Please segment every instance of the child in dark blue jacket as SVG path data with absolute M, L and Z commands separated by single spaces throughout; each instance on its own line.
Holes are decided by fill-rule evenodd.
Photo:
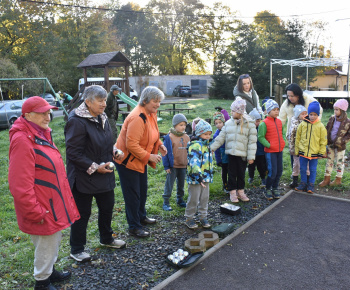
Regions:
M 266 183 L 265 176 L 266 178 L 267 168 L 264 147 L 258 140 L 257 143 L 257 148 L 256 155 L 254 163 L 248 165 L 248 172 L 249 174 L 248 183 L 252 185 L 254 178 L 255 169 L 256 167 L 258 171 L 261 179 L 261 187 L 265 187 Z M 249 115 L 255 122 L 256 127 L 258 132 L 258 128 L 261 121 L 261 116 L 258 111 L 254 108 L 249 114 Z
M 221 173 L 223 185 L 223 189 L 225 193 L 229 193 L 228 188 L 227 190 L 228 174 L 228 157 L 225 153 L 225 143 L 215 151 L 215 156 L 217 165 L 222 169 Z M 225 120 L 225 115 L 221 112 L 216 112 L 213 117 L 214 121 L 214 125 L 216 126 L 217 130 L 214 135 L 213 138 L 214 140 L 220 133 L 222 128 L 225 124 L 226 118 Z

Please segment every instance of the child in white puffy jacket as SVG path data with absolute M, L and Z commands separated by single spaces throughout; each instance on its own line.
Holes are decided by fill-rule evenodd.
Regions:
M 242 201 L 249 201 L 249 199 L 244 192 L 245 184 L 245 174 L 247 163 L 251 164 L 254 163 L 257 146 L 257 130 L 254 121 L 245 113 L 246 103 L 242 98 L 238 97 L 231 105 L 231 111 L 232 117 L 225 124 L 220 133 L 216 138 L 211 147 L 214 152 L 216 150 L 225 142 L 225 152 L 228 156 L 228 189 L 230 192 L 230 200 L 235 203 L 239 201 L 238 198 Z

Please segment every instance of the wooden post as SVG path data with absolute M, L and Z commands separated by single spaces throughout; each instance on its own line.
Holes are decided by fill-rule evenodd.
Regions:
M 130 97 L 130 93 L 129 78 L 129 70 L 128 72 L 129 67 L 127 66 L 125 66 L 125 91 L 127 96 Z M 128 112 L 129 111 L 131 111 L 131 109 L 130 105 L 127 105 Z
M 84 81 L 85 87 L 87 83 L 87 69 L 84 67 L 83 69 Z
M 279 105 L 280 106 L 282 105 L 283 99 L 283 90 L 281 86 L 277 85 L 274 86 L 275 94 L 275 100 Z
M 104 68 L 104 74 L 105 88 L 108 94 L 109 90 L 110 92 L 109 76 L 108 70 L 108 66 L 107 64 Z

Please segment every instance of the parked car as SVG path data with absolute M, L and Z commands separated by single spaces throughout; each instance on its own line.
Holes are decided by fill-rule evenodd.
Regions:
M 0 102 L 0 128 L 10 128 L 17 118 L 21 116 L 22 112 L 22 107 L 24 100 L 17 100 L 13 101 L 6 101 Z
M 40 94 L 39 96 L 45 99 L 50 105 L 55 106 L 56 106 L 56 101 L 55 97 L 51 94 L 50 93 L 46 93 L 44 94 Z
M 174 97 L 175 96 L 181 97 L 186 96 L 191 97 L 192 95 L 192 91 L 190 87 L 191 86 L 185 86 L 179 85 L 177 86 L 176 86 L 172 93 Z
M 50 105 L 55 106 L 56 106 L 57 103 L 55 98 L 52 94 L 48 93 L 44 93 L 46 94 L 41 94 L 37 95 L 45 99 Z M 28 95 L 23 98 L 26 99 L 27 99 L 35 95 Z

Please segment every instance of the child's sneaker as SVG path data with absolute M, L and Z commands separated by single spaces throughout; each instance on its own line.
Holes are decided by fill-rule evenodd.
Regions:
M 271 189 L 267 189 L 263 192 L 265 197 L 265 198 L 270 201 L 271 200 L 273 200 L 273 194 Z
M 305 191 L 306 193 L 307 189 L 307 184 L 305 182 L 301 181 L 298 187 L 295 188 L 296 191 Z
M 276 189 L 272 189 L 272 192 L 275 199 L 279 199 L 280 197 L 280 192 L 278 188 L 274 188 Z
M 185 208 L 186 206 L 186 202 L 181 198 L 180 197 L 177 201 L 178 206 Z
M 194 220 L 195 219 L 187 219 L 185 223 L 186 226 L 190 229 L 194 229 L 198 228 L 198 226 Z
M 204 218 L 205 219 L 201 219 L 200 222 L 203 228 L 210 228 L 211 226 L 208 221 L 208 220 Z
M 244 202 L 248 202 L 249 200 L 249 199 L 244 192 L 244 189 L 241 189 L 237 191 L 237 195 L 238 199 L 239 199 Z
M 250 184 L 250 186 L 253 182 L 254 178 L 249 177 L 248 180 L 248 184 Z
M 231 202 L 236 203 L 240 201 L 238 200 L 236 190 L 231 190 L 230 193 L 230 198 Z
M 260 187 L 263 187 L 261 188 L 266 187 L 266 179 L 264 178 L 265 179 L 261 179 L 261 183 Z
M 172 211 L 173 210 L 169 204 L 163 204 L 163 210 L 166 211 Z
M 312 183 L 308 183 L 307 186 L 307 193 L 313 194 L 314 192 L 314 184 Z

